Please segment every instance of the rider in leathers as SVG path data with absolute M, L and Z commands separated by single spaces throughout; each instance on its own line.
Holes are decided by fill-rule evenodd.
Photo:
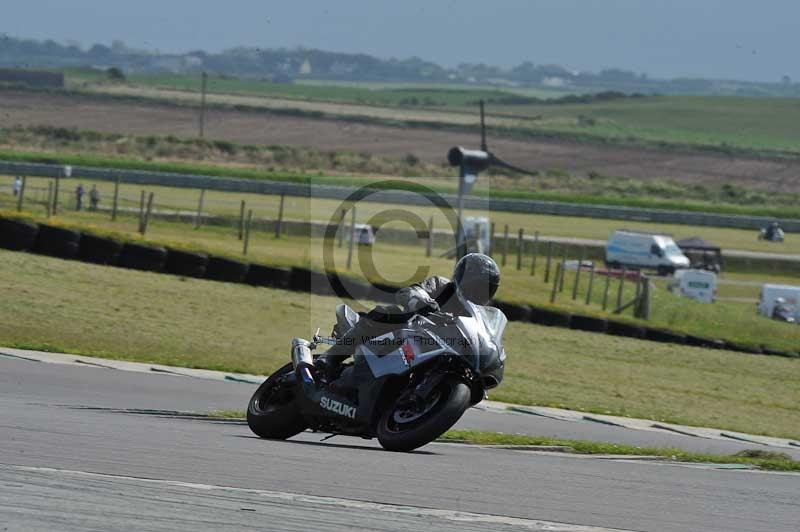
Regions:
M 337 343 L 315 362 L 330 378 L 334 376 L 342 362 L 354 353 L 358 344 L 373 338 L 395 330 L 409 319 L 413 314 L 428 310 L 440 310 L 461 316 L 466 312 L 462 301 L 467 300 L 478 305 L 486 305 L 494 295 L 500 283 L 500 272 L 495 262 L 487 255 L 471 253 L 459 260 L 454 270 L 453 281 L 437 275 L 398 291 L 395 297 L 397 305 L 378 306 L 361 318 L 353 328 L 337 339 Z M 350 384 L 345 377 L 336 381 L 336 388 L 347 388 Z

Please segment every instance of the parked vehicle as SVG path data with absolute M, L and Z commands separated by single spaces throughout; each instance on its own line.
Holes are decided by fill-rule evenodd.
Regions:
M 690 262 L 670 236 L 622 230 L 617 230 L 610 235 L 606 249 L 606 265 L 612 268 L 619 268 L 656 269 L 659 275 L 673 274 L 676 270 L 689 268 Z
M 354 233 L 355 237 L 355 243 L 359 245 L 371 246 L 374 244 L 375 238 L 373 230 L 371 225 L 365 224 L 355 224 L 355 229 Z M 350 237 L 348 232 L 348 242 Z
M 352 392 L 341 392 L 334 385 L 338 376 L 327 382 L 322 373 L 316 370 L 312 353 L 320 343 L 334 343 L 335 338 L 323 338 L 316 334 L 312 342 L 297 338 L 292 341 L 292 362 L 279 369 L 260 386 L 249 401 L 247 417 L 249 426 L 254 433 L 264 438 L 287 439 L 308 428 L 318 431 L 377 439 L 386 450 L 409 451 L 433 441 L 456 423 L 467 409 L 484 398 L 487 390 L 500 384 L 503 378 L 505 355 L 502 339 L 507 320 L 500 310 L 465 302 L 467 316 L 457 316 L 439 311 L 413 315 L 395 331 L 357 346 L 353 363 L 341 367 L 339 375 L 349 371 L 356 385 Z M 336 308 L 337 324 L 333 331 L 350 331 L 360 316 L 344 304 Z
M 783 321 L 797 322 L 800 318 L 800 287 L 796 286 L 786 285 L 764 284 L 761 290 L 758 306 L 758 312 L 764 316 Z
M 712 303 L 715 301 L 717 292 L 717 277 L 715 273 L 709 271 L 694 269 L 676 271 L 672 279 L 668 285 L 668 289 L 673 293 L 682 297 L 688 297 L 695 300 L 707 303 Z

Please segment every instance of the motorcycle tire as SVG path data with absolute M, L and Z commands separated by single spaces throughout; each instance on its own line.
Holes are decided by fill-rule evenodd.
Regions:
M 259 387 L 251 398 L 248 405 L 247 418 L 248 425 L 252 431 L 261 438 L 272 439 L 287 439 L 307 429 L 308 425 L 300 413 L 293 396 L 294 390 L 281 392 L 286 395 L 279 398 L 279 402 L 270 403 L 269 401 L 277 398 L 271 396 L 280 377 L 293 371 L 293 365 L 289 363 L 275 372 L 263 383 Z
M 406 422 L 398 422 L 398 416 L 402 418 L 405 411 L 401 411 L 397 404 L 393 404 L 384 413 L 379 422 L 377 429 L 377 435 L 380 443 L 386 450 L 400 452 L 408 452 L 432 442 L 453 426 L 470 406 L 471 393 L 469 387 L 463 382 L 455 377 L 451 377 L 442 381 L 432 393 L 432 397 L 438 397 L 428 410 L 423 413 L 419 417 Z

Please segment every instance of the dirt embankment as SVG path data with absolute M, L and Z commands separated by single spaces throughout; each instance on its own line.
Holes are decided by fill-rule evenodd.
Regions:
M 560 169 L 575 173 L 597 172 L 605 175 L 672 180 L 693 184 L 736 184 L 762 190 L 800 192 L 800 161 L 736 157 L 699 153 L 685 153 L 559 141 L 492 139 L 490 130 L 490 148 L 501 157 L 522 167 L 541 169 Z M 479 135 L 419 128 L 382 126 L 335 120 L 286 116 L 260 112 L 211 109 L 207 116 L 206 138 L 249 144 L 302 146 L 321 150 L 361 152 L 387 156 L 403 156 L 413 154 L 426 161 L 443 162 L 448 149 L 455 145 L 478 147 Z M 190 137 L 198 134 L 198 113 L 196 109 L 151 103 L 117 101 L 80 96 L 1 91 L 0 96 L 0 127 L 19 125 L 46 125 L 139 135 L 154 134 Z

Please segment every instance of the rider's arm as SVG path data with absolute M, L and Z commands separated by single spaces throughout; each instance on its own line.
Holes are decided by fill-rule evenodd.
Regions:
M 415 311 L 430 305 L 434 303 L 435 298 L 439 296 L 448 284 L 450 280 L 438 276 L 434 276 L 400 290 L 396 294 L 396 302 L 407 311 Z

